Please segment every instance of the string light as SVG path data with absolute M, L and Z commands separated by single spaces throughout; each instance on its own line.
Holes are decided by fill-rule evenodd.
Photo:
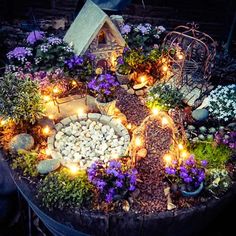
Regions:
M 44 101 L 48 102 L 49 100 L 50 102 L 51 98 L 49 95 L 44 95 L 43 97 Z
M 2 125 L 0 126 L 3 126 L 7 123 L 6 120 L 1 120 L 0 124 Z
M 169 123 L 167 118 L 165 117 L 163 117 L 161 123 L 162 121 L 162 126 L 164 126 L 168 124 Z
M 181 152 L 181 157 L 183 158 L 187 158 L 188 154 L 188 152 L 184 150 Z
M 51 113 L 49 116 L 48 114 L 48 118 L 52 120 L 54 119 L 54 117 Z
M 169 154 L 167 154 L 163 156 L 163 159 L 167 166 L 171 164 L 172 158 L 173 157 Z
M 74 164 L 70 164 L 68 167 L 69 170 L 72 175 L 76 175 L 78 173 L 79 169 L 78 165 Z
M 71 81 L 73 82 L 71 82 L 73 86 L 76 86 L 77 84 L 78 83 L 74 80 Z
M 153 115 L 158 115 L 159 111 L 159 109 L 155 107 L 151 109 L 153 110 L 152 111 Z
M 184 149 L 183 144 L 179 143 L 178 146 L 179 150 L 183 150 Z
M 130 123 L 128 123 L 126 127 L 128 128 L 126 129 L 132 129 L 132 124 Z
M 77 113 L 80 117 L 81 116 L 85 114 L 85 110 L 83 108 L 79 108 L 77 111 Z
M 182 60 L 184 57 L 182 53 L 178 53 L 177 56 L 179 60 Z
M 163 65 L 162 68 L 162 69 L 165 73 L 166 71 L 167 73 L 168 67 L 167 65 Z
M 43 135 L 48 136 L 50 134 L 50 130 L 49 126 L 45 126 L 42 130 Z
M 58 94 L 60 91 L 58 87 L 54 87 L 53 89 L 53 93 L 56 94 Z
M 142 141 L 140 137 L 136 137 L 135 141 L 135 145 L 138 147 L 142 146 Z

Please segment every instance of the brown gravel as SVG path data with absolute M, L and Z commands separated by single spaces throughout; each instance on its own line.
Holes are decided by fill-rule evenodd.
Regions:
M 142 103 L 138 97 L 136 95 L 128 94 L 127 91 L 122 88 L 118 88 L 116 93 L 117 99 L 117 106 L 121 112 L 125 114 L 127 118 L 127 121 L 132 124 L 137 125 L 137 126 L 141 124 L 144 119 L 149 115 L 149 109 L 144 105 Z
M 164 179 L 164 171 L 163 164 L 161 158 L 170 148 L 172 132 L 170 128 L 161 129 L 158 125 L 157 121 L 150 121 L 147 125 L 145 130 L 146 142 L 146 147 L 148 151 L 147 157 L 141 160 L 137 165 L 138 172 L 141 180 L 136 187 L 140 190 L 140 193 L 136 199 L 134 206 L 134 210 L 137 212 L 151 213 L 157 211 L 162 211 L 166 210 L 167 204 L 167 200 L 164 194 L 164 189 L 168 186 Z

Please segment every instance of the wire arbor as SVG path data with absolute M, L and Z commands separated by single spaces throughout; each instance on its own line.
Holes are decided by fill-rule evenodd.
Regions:
M 198 25 L 194 23 L 190 23 L 185 26 L 182 25 L 177 27 L 172 31 L 167 34 L 163 42 L 163 46 L 171 50 L 175 49 L 176 53 L 172 57 L 170 52 L 169 56 L 172 62 L 172 72 L 173 74 L 172 79 L 174 83 L 178 88 L 184 86 L 189 89 L 189 93 L 196 88 L 201 91 L 198 93 L 201 94 L 207 92 L 208 82 L 211 76 L 211 72 L 214 65 L 214 61 L 216 53 L 216 44 L 214 40 L 208 35 L 198 30 Z

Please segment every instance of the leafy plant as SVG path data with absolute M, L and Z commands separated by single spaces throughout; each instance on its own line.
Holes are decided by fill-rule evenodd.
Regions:
M 157 84 L 153 87 L 150 90 L 148 94 L 147 101 L 147 106 L 150 108 L 156 107 L 160 109 L 161 110 L 168 110 L 171 108 L 177 108 L 175 107 L 182 108 L 183 106 L 182 98 L 183 100 L 183 95 L 178 89 L 166 84 L 162 84 L 161 83 Z
M 76 77 L 80 80 L 85 81 L 87 76 L 92 76 L 93 72 L 93 66 L 95 58 L 96 57 L 92 54 L 86 54 L 82 56 L 79 56 L 75 55 L 65 60 L 65 73 L 70 76 L 72 77 Z
M 43 70 L 48 71 L 53 70 L 57 68 L 64 68 L 64 64 L 66 59 L 71 57 L 73 55 L 73 51 L 71 47 L 61 39 L 57 37 L 48 37 L 44 42 L 40 44 L 36 47 L 35 62 L 34 66 L 35 70 Z
M 175 161 L 165 168 L 165 172 L 166 172 L 168 178 L 171 182 L 176 184 L 183 189 L 183 188 L 188 190 L 186 191 L 193 191 L 200 186 L 201 183 L 204 182 L 205 178 L 205 169 L 207 165 L 207 161 L 206 160 L 198 161 L 195 159 L 194 155 L 190 155 L 186 160 L 180 161 L 179 162 Z
M 195 156 L 198 160 L 207 160 L 208 162 L 209 167 L 214 168 L 220 168 L 225 166 L 226 162 L 230 159 L 232 152 L 227 146 L 223 145 L 217 145 L 216 143 L 212 142 L 199 142 L 194 144 L 191 151 Z
M 60 171 L 51 173 L 48 175 L 40 182 L 38 190 L 38 198 L 41 199 L 43 205 L 50 210 L 57 208 L 59 209 L 63 209 L 66 207 L 72 208 L 75 207 L 80 207 L 85 204 L 88 204 L 91 199 L 93 195 L 93 189 L 92 185 L 88 181 L 86 173 L 81 171 L 75 176 L 71 176 L 67 169 L 63 169 Z
M 213 194 L 217 196 L 223 193 L 231 186 L 232 182 L 226 169 L 224 167 L 223 169 L 217 168 L 212 168 L 214 169 L 209 169 L 207 172 L 207 177 L 206 186 L 208 190 L 209 191 Z
M 17 157 L 13 159 L 13 161 L 11 165 L 13 169 L 16 169 L 21 170 L 24 176 L 28 176 L 34 177 L 38 176 L 37 165 L 39 161 L 38 157 L 38 153 L 34 152 L 30 152 L 23 150 L 19 150 L 18 153 Z
M 8 119 L 12 120 L 17 123 L 19 123 L 22 121 L 33 123 L 37 120 L 36 119 L 41 117 L 43 113 L 43 101 L 40 94 L 39 89 L 38 83 L 28 78 L 26 78 L 23 80 L 17 77 L 16 75 L 10 74 L 0 79 L 0 115 L 4 119 Z
M 101 199 L 109 203 L 115 200 L 122 199 L 126 197 L 128 193 L 135 190 L 137 170 L 135 169 L 125 169 L 119 161 L 111 161 L 106 165 L 98 162 L 93 164 L 88 170 L 88 177 L 91 182 L 99 191 Z

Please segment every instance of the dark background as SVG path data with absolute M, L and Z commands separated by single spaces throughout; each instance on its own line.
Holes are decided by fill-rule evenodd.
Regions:
M 132 21 L 148 21 L 158 25 L 162 25 L 170 30 L 179 25 L 194 21 L 200 25 L 200 29 L 205 32 L 218 41 L 219 45 L 225 44 L 232 56 L 236 55 L 236 29 L 233 30 L 233 23 L 236 12 L 236 0 L 158 0 L 144 0 L 145 9 L 141 0 L 133 0 L 132 3 L 116 12 L 107 11 L 108 14 L 121 14 L 126 16 Z M 14 33 L 11 35 L 4 36 L 4 28 L 24 26 L 18 22 L 27 22 L 26 28 L 36 27 L 39 20 L 44 19 L 63 18 L 67 19 L 70 25 L 83 3 L 83 1 L 73 0 L 43 0 L 39 1 L 29 0 L 0 0 L 0 62 L 0 67 L 4 65 L 4 55 L 13 43 L 12 41 L 6 45 L 2 42 L 1 37 L 5 37 L 21 40 L 21 30 L 18 35 Z M 211 224 L 202 232 L 197 233 L 193 236 L 236 236 L 235 224 L 236 200 L 214 218 Z M 21 206 L 18 212 L 20 214 L 15 223 L 9 227 L 7 224 L 0 225 L 0 236 L 24 236 L 28 235 L 28 213 L 26 203 L 21 199 Z M 32 225 L 32 236 L 37 236 L 42 235 L 35 225 L 49 235 L 43 225 L 35 221 Z M 15 203 L 17 206 L 18 202 L 16 199 Z

